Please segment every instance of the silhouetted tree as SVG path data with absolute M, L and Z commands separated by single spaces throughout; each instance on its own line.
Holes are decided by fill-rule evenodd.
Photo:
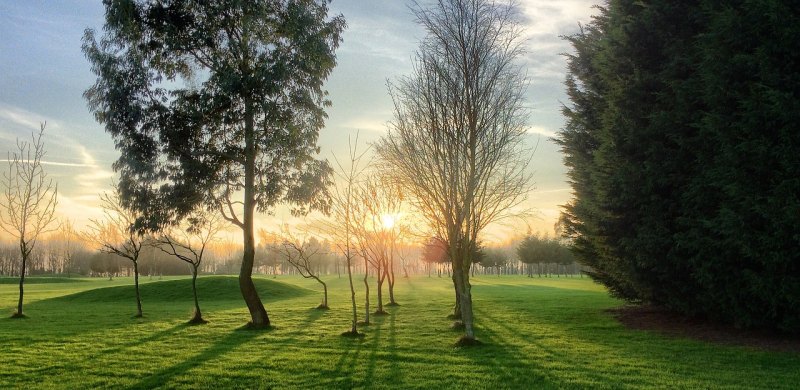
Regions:
M 218 207 L 226 219 L 242 230 L 244 247 L 239 278 L 241 291 L 250 313 L 252 327 L 268 327 L 270 320 L 252 281 L 255 247 L 253 220 L 256 210 L 263 212 L 282 202 L 293 205 L 293 212 L 301 214 L 311 209 L 327 210 L 331 169 L 326 162 L 315 159 L 317 137 L 326 116 L 324 108 L 330 104 L 322 85 L 336 64 L 335 54 L 345 22 L 341 15 L 328 20 L 328 1 L 301 0 L 146 1 L 106 1 L 106 20 L 103 39 L 97 43 L 94 31 L 86 30 L 83 49 L 99 79 L 85 94 L 97 120 L 113 135 L 121 157 L 114 166 L 119 173 L 123 205 L 143 212 L 136 228 L 156 230 L 202 207 Z
M 323 286 L 323 298 L 322 303 L 316 308 L 325 310 L 329 309 L 328 302 L 328 287 L 326 283 L 321 280 L 317 263 L 322 254 L 322 247 L 320 243 L 316 238 L 312 237 L 310 239 L 301 241 L 284 229 L 280 238 L 280 253 L 298 272 L 304 278 L 314 279 Z
M 190 322 L 197 324 L 206 323 L 202 316 L 199 304 L 196 283 L 200 267 L 207 249 L 219 233 L 225 228 L 224 222 L 220 214 L 213 212 L 206 211 L 202 212 L 196 212 L 187 217 L 182 226 L 165 231 L 153 244 L 164 253 L 171 255 L 190 265 L 192 277 L 192 289 L 195 307 L 194 315 Z
M 16 140 L 17 150 L 8 154 L 8 172 L 3 174 L 4 201 L 0 207 L 0 227 L 18 243 L 21 262 L 17 310 L 12 317 L 24 317 L 23 308 L 24 283 L 27 263 L 42 234 L 55 230 L 55 208 L 57 204 L 57 186 L 47 175 L 43 168 L 42 163 L 45 153 L 42 137 L 44 133 L 45 124 L 41 124 L 39 134 L 32 134 L 31 142 Z
M 393 175 L 413 199 L 414 205 L 430 224 L 436 236 L 445 240 L 452 265 L 458 312 L 464 323 L 465 334 L 461 341 L 469 343 L 475 339 L 469 273 L 478 236 L 486 225 L 502 217 L 508 210 L 522 201 L 530 188 L 530 176 L 526 169 L 530 153 L 523 148 L 528 112 L 523 103 L 527 79 L 516 62 L 521 55 L 519 14 L 515 4 L 476 0 L 438 0 L 429 8 L 415 7 L 414 14 L 428 33 L 416 54 L 413 74 L 389 85 L 395 108 L 389 132 L 377 145 L 377 151 Z
M 135 228 L 135 222 L 142 216 L 139 212 L 123 207 L 119 189 L 116 185 L 111 193 L 105 193 L 101 195 L 101 205 L 104 215 L 102 219 L 91 219 L 85 238 L 97 245 L 100 252 L 116 255 L 130 261 L 133 265 L 135 290 L 137 309 L 136 317 L 142 317 L 143 315 L 139 285 L 139 261 L 142 250 L 148 238 L 140 231 Z

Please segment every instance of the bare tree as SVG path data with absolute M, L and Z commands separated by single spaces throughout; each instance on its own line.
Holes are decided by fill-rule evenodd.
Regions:
M 218 212 L 204 211 L 196 211 L 184 220 L 183 224 L 164 232 L 152 244 L 165 253 L 173 256 L 189 265 L 192 273 L 192 289 L 195 308 L 193 317 L 188 323 L 197 324 L 208 323 L 203 317 L 199 304 L 196 284 L 199 270 L 209 245 L 214 241 L 219 233 L 225 228 L 224 219 Z
M 313 237 L 307 240 L 301 240 L 291 234 L 287 228 L 283 228 L 280 239 L 279 252 L 283 258 L 297 270 L 303 278 L 314 279 L 323 286 L 323 298 L 322 303 L 316 308 L 322 310 L 328 310 L 328 288 L 326 283 L 321 280 L 318 266 L 319 258 L 323 254 L 320 242 Z
M 141 232 L 134 228 L 134 222 L 142 216 L 136 211 L 124 208 L 120 202 L 119 188 L 114 185 L 114 190 L 110 193 L 101 194 L 101 205 L 104 215 L 104 219 L 92 219 L 85 236 L 87 240 L 96 244 L 101 252 L 112 254 L 125 258 L 132 262 L 134 271 L 134 279 L 137 308 L 137 313 L 135 317 L 143 317 L 139 285 L 139 258 L 143 248 L 147 242 L 147 237 Z
M 377 294 L 377 308 L 374 314 L 379 315 L 388 314 L 384 311 L 383 298 L 383 284 L 388 281 L 390 300 L 390 305 L 397 305 L 394 296 L 395 266 L 394 262 L 396 242 L 399 237 L 400 226 L 396 222 L 402 206 L 402 193 L 396 183 L 386 177 L 374 172 L 358 184 L 356 192 L 357 205 L 354 209 L 352 221 L 353 228 L 360 254 L 364 259 L 366 268 L 372 267 L 375 271 Z M 366 274 L 364 281 L 369 292 L 368 281 Z
M 74 266 L 74 255 L 80 244 L 78 241 L 78 234 L 72 221 L 65 218 L 59 222 L 58 237 L 60 244 L 59 252 L 62 262 L 62 272 L 66 273 L 69 278 Z
M 365 166 L 362 161 L 366 153 L 357 151 L 358 137 L 349 141 L 349 160 L 343 164 L 338 158 L 334 158 L 337 167 L 334 173 L 336 177 L 336 183 L 331 190 L 331 203 L 329 219 L 322 223 L 324 233 L 329 236 L 333 244 L 345 259 L 351 296 L 352 310 L 352 323 L 351 330 L 341 335 L 349 337 L 357 337 L 361 336 L 357 329 L 358 320 L 356 296 L 353 280 L 353 270 L 354 261 L 358 256 L 353 228 L 354 211 L 357 205 L 356 188 L 362 176 Z
M 508 215 L 510 210 L 521 203 L 530 189 L 530 174 L 526 172 L 530 154 L 523 145 L 528 114 L 523 102 L 527 79 L 515 61 L 523 53 L 519 43 L 520 29 L 515 4 L 480 0 L 438 0 L 427 10 L 417 4 L 414 12 L 418 21 L 428 32 L 417 54 L 412 74 L 389 85 L 395 108 L 389 134 L 380 140 L 376 148 L 388 168 L 413 198 L 414 205 L 429 222 L 435 236 L 445 242 L 452 267 L 457 306 L 454 314 L 461 316 L 465 330 L 462 343 L 474 342 L 473 315 L 469 272 L 478 235 L 486 225 Z
M 41 123 L 39 134 L 33 133 L 30 142 L 17 139 L 17 150 L 8 154 L 8 171 L 3 175 L 4 193 L 5 201 L 0 209 L 0 227 L 18 242 L 21 261 L 18 305 L 13 317 L 17 318 L 24 317 L 23 310 L 24 282 L 28 260 L 41 235 L 56 229 L 55 218 L 55 208 L 57 204 L 57 186 L 47 175 L 43 168 L 42 164 L 45 153 L 42 137 L 45 129 L 45 124 Z

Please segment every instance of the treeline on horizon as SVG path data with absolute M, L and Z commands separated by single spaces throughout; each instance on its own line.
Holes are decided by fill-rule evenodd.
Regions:
M 482 247 L 472 275 L 521 275 L 542 277 L 568 275 L 581 275 L 584 269 L 570 252 L 567 243 L 557 238 L 539 234 L 529 234 L 523 238 L 506 244 Z M 132 266 L 128 260 L 116 255 L 98 251 L 78 241 L 66 240 L 61 236 L 44 241 L 30 256 L 26 270 L 26 276 L 80 276 L 113 278 L 119 276 L 131 276 Z M 404 244 L 397 250 L 404 254 L 395 265 L 395 272 L 403 276 L 420 275 L 450 277 L 452 272 L 445 250 L 432 239 L 422 245 Z M 187 264 L 155 247 L 150 247 L 143 250 L 139 264 L 140 275 L 149 277 L 191 275 L 191 268 Z M 200 274 L 237 274 L 241 261 L 241 247 L 235 244 L 222 242 L 210 246 L 208 258 L 200 265 Z M 260 243 L 256 248 L 254 272 L 263 275 L 295 275 L 299 272 L 287 259 L 280 249 L 278 242 Z M 313 268 L 319 275 L 342 277 L 346 272 L 346 261 L 327 240 L 319 241 L 312 237 L 307 244 L 315 253 L 311 260 Z M 19 276 L 19 251 L 12 243 L 0 243 L 0 276 Z M 363 275 L 364 271 L 361 260 L 352 265 L 354 273 Z M 369 273 L 377 272 L 371 268 Z
M 659 305 L 686 314 L 734 324 L 739 327 L 776 329 L 794 333 L 800 332 L 800 271 L 800 107 L 800 15 L 794 1 L 710 1 L 688 2 L 660 1 L 609 1 L 581 32 L 568 38 L 576 50 L 568 59 L 569 75 L 566 83 L 571 104 L 563 110 L 568 123 L 559 136 L 575 195 L 561 216 L 579 259 L 593 268 L 589 275 L 609 288 L 613 295 L 629 301 Z

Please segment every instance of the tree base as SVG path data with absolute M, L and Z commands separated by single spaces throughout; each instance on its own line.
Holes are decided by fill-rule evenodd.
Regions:
M 247 330 L 265 331 L 269 330 L 273 329 L 273 328 L 270 323 L 257 325 L 252 322 L 249 322 L 240 329 Z
M 463 331 L 465 328 L 465 326 L 463 322 L 461 321 L 454 321 L 451 326 L 450 329 L 454 330 Z
M 329 310 L 329 306 L 322 304 L 321 304 L 314 309 L 318 310 Z
M 341 334 L 342 337 L 351 338 L 364 338 L 366 334 L 362 333 L 358 333 L 360 332 L 350 330 L 342 333 Z
M 24 319 L 28 318 L 25 314 L 17 312 L 14 312 L 11 316 L 10 318 L 15 319 Z
M 144 318 L 144 315 L 141 313 L 137 313 L 139 314 L 135 314 L 132 318 L 136 319 L 140 318 Z
M 389 314 L 389 313 L 383 310 L 378 310 L 374 312 L 373 315 L 378 316 L 385 316 Z
M 391 302 L 386 305 L 386 306 L 395 307 L 400 306 L 400 304 L 396 302 Z
M 463 336 L 458 339 L 454 345 L 456 347 L 466 347 L 479 346 L 483 344 L 482 342 L 474 338 L 469 337 L 465 336 Z
M 193 318 L 187 322 L 190 325 L 199 325 L 206 324 L 209 322 L 200 317 L 195 317 Z
M 453 314 L 451 314 L 446 317 L 446 318 L 450 320 L 461 320 L 461 317 L 460 313 L 459 315 Z

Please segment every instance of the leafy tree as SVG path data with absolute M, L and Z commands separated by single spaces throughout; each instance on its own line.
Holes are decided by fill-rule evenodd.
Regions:
M 501 274 L 501 269 L 509 263 L 511 259 L 508 254 L 503 250 L 499 248 L 484 248 L 480 257 L 479 264 L 486 268 L 496 268 L 496 274 L 499 275 Z
M 42 165 L 45 152 L 42 138 L 46 124 L 42 124 L 38 134 L 33 134 L 30 142 L 17 140 L 17 150 L 8 154 L 8 172 L 3 174 L 3 193 L 4 201 L 0 207 L 0 227 L 18 243 L 21 262 L 17 310 L 11 317 L 18 318 L 24 317 L 23 309 L 24 283 L 27 263 L 41 235 L 56 229 L 55 208 L 57 204 L 57 185 L 48 177 Z
M 223 1 L 209 2 L 196 0 L 150 1 L 106 1 L 105 34 L 98 43 L 93 30 L 86 30 L 83 49 L 98 79 L 84 94 L 95 117 L 114 138 L 121 155 L 114 168 L 119 172 L 122 205 L 142 212 L 136 228 L 155 231 L 202 207 L 218 208 L 227 220 L 242 230 L 244 247 L 239 278 L 241 291 L 250 313 L 252 327 L 267 327 L 271 322 L 252 281 L 255 250 L 253 223 L 255 211 L 267 212 L 278 203 L 288 203 L 299 215 L 313 209 L 328 209 L 327 186 L 330 182 L 331 169 L 326 162 L 315 159 L 317 137 L 326 116 L 324 108 L 330 104 L 322 84 L 337 63 L 335 55 L 345 23 L 341 15 L 328 20 L 328 1 L 298 0 Z
M 787 2 L 731 2 L 611 1 L 582 32 L 569 38 L 576 51 L 569 58 L 567 88 L 572 105 L 563 109 L 568 123 L 559 136 L 575 195 L 564 211 L 565 235 L 570 237 L 577 257 L 591 268 L 589 275 L 606 285 L 614 295 L 632 301 L 662 305 L 686 314 L 705 316 L 745 326 L 778 328 L 790 331 L 800 329 L 800 316 L 794 292 L 800 291 L 796 229 L 800 219 L 799 183 L 800 146 L 795 129 L 798 117 L 796 93 L 800 88 L 797 41 L 789 38 L 798 32 L 798 11 Z

